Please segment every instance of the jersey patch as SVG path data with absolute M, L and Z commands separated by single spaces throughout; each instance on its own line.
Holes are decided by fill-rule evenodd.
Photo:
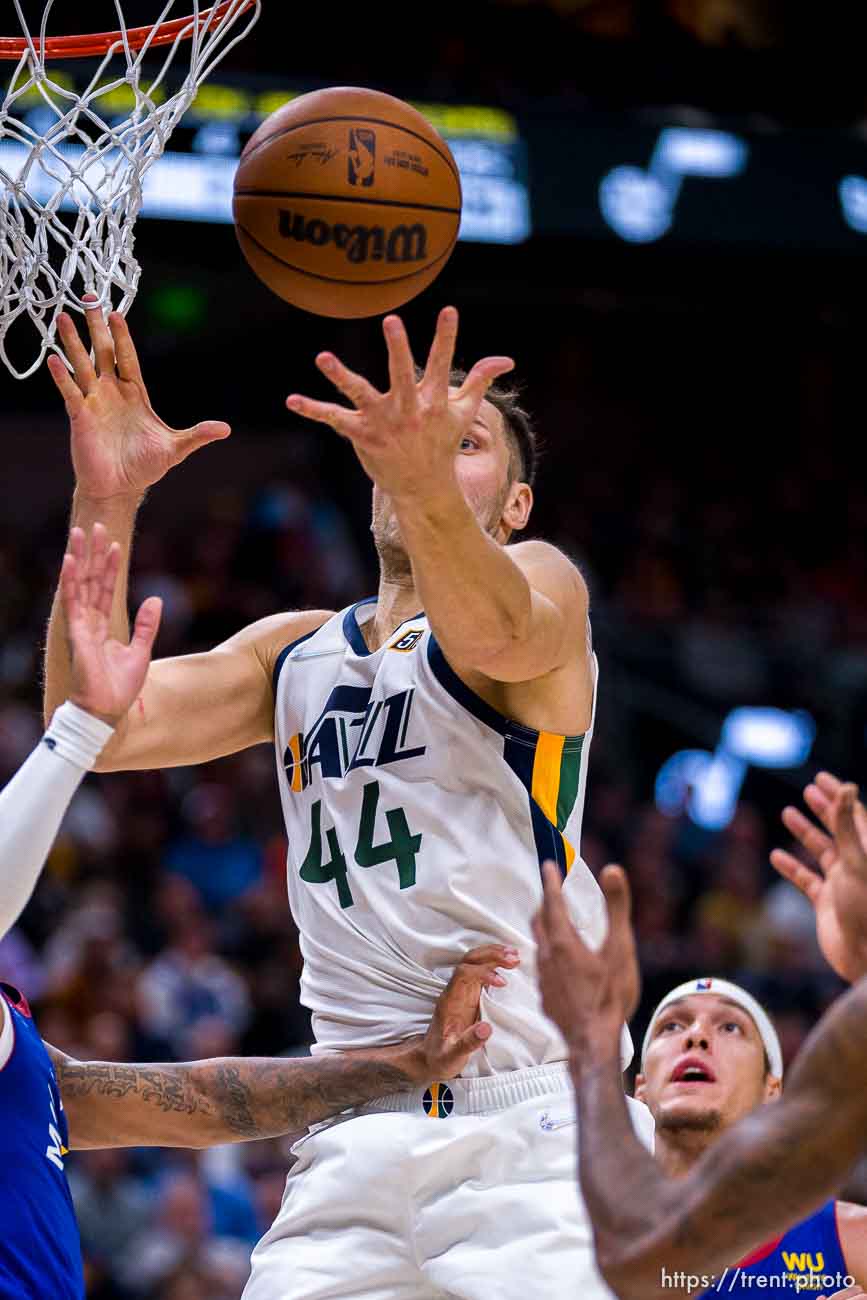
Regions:
M 424 629 L 410 629 L 394 642 L 390 644 L 389 649 L 405 653 L 412 651 L 418 644 L 424 634 Z

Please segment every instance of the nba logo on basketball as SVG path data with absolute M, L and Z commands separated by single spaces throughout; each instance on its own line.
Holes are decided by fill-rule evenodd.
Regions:
M 451 1089 L 443 1083 L 434 1083 L 425 1091 L 422 1102 L 424 1111 L 427 1116 L 440 1119 L 449 1117 L 454 1107 L 454 1097 Z
M 348 181 L 350 185 L 368 187 L 373 185 L 375 173 L 376 137 L 373 130 L 366 128 L 351 128 L 349 132 Z

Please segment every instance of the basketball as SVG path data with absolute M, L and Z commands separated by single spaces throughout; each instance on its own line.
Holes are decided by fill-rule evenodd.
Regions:
M 447 144 L 417 110 L 390 95 L 366 89 L 337 87 L 296 97 L 264 121 L 245 147 L 235 179 L 233 214 L 240 246 L 255 274 L 283 299 L 310 312 L 331 317 L 358 318 L 387 312 L 410 300 L 438 276 L 455 246 L 461 214 L 461 188 L 458 170 Z

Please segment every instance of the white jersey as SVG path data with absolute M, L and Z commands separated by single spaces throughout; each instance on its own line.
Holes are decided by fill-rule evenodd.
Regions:
M 482 1014 L 495 1030 L 484 1051 L 474 1054 L 466 1074 L 487 1074 L 563 1060 L 568 1053 L 559 1032 L 543 1013 L 536 983 L 530 922 L 542 899 L 540 863 L 550 857 L 560 865 L 573 918 L 583 937 L 596 948 L 606 931 L 604 900 L 593 876 L 578 854 L 592 724 L 585 735 L 567 736 L 538 731 L 503 717 L 464 684 L 447 662 L 424 615 L 408 619 L 378 651 L 369 652 L 359 626 L 375 613 L 375 597 L 347 609 L 282 651 L 275 668 L 275 734 L 279 784 L 288 837 L 288 891 L 303 953 L 302 1002 L 312 1010 L 316 1052 L 379 1045 L 426 1031 L 438 995 L 468 948 L 490 941 L 518 947 L 523 965 L 507 975 L 509 986 L 483 993 Z

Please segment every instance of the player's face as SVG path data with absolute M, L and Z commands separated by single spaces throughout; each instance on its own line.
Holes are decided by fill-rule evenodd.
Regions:
M 532 505 L 532 491 L 527 484 L 511 482 L 511 454 L 501 413 L 489 401 L 483 401 L 475 421 L 462 440 L 456 455 L 455 468 L 460 489 L 478 521 L 489 534 L 504 542 L 511 532 L 525 527 Z M 390 498 L 374 485 L 372 531 L 381 558 L 393 564 L 395 557 L 405 556 L 399 525 Z
M 646 1056 L 643 1075 L 637 1076 L 635 1093 L 651 1110 L 658 1129 L 689 1129 L 710 1132 L 728 1127 L 765 1101 L 771 1100 L 779 1094 L 779 1080 L 766 1077 L 763 1043 L 753 1020 L 741 1007 L 723 997 L 711 993 L 685 997 L 667 1007 L 658 1020 Z

